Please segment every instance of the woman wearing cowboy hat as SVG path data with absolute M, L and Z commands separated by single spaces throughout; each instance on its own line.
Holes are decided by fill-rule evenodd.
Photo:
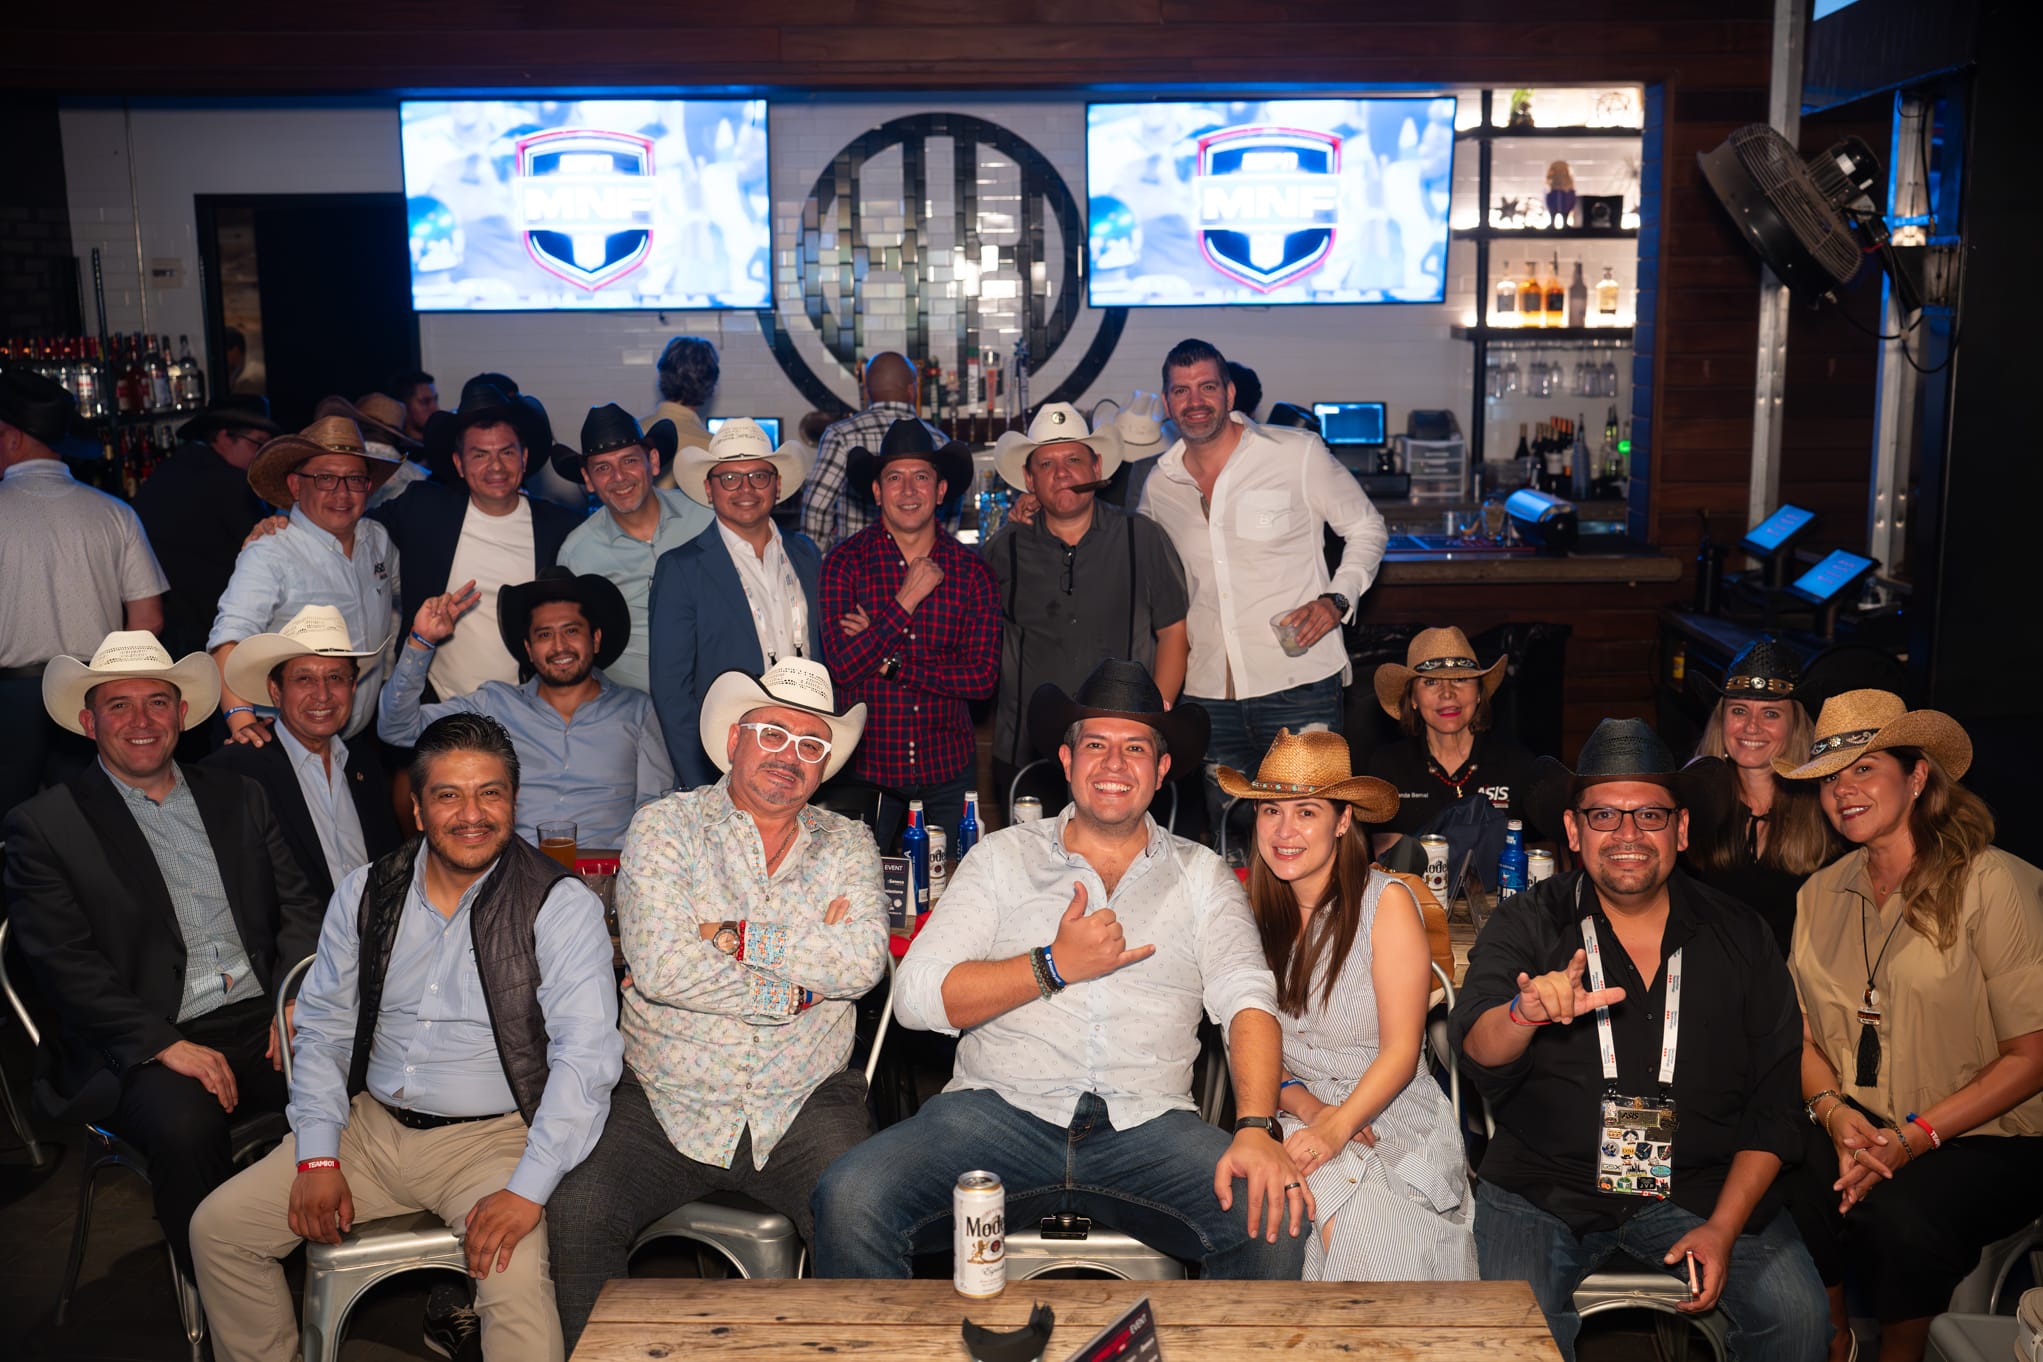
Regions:
M 1382 779 L 1352 775 L 1347 741 L 1335 733 L 1280 731 L 1253 780 L 1223 765 L 1216 778 L 1225 794 L 1257 803 L 1248 892 L 1267 960 L 1276 978 L 1285 1072 L 1278 1105 L 1288 1118 L 1287 1152 L 1307 1178 L 1317 1206 L 1316 1232 L 1306 1247 L 1305 1280 L 1472 1280 L 1478 1275 L 1465 1156 L 1452 1109 L 1420 1058 L 1432 980 L 1426 926 L 1411 890 L 1371 864 L 1365 823 L 1386 823 L 1397 811 L 1397 793 Z
M 1369 774 L 1390 782 L 1400 801 L 1388 830 L 1410 836 L 1423 831 L 1445 810 L 1464 798 L 1480 794 L 1510 817 L 1522 817 L 1523 802 L 1533 783 L 1533 755 L 1514 741 L 1489 734 L 1492 699 L 1504 678 L 1504 658 L 1482 668 L 1464 633 L 1456 627 L 1424 629 L 1410 641 L 1405 665 L 1386 664 L 1375 670 L 1374 687 L 1381 706 L 1400 726 L 1406 737 L 1376 750 L 1369 764 Z
M 1796 895 L 1806 878 L 1838 856 L 1842 846 L 1824 816 L 1815 785 L 1783 779 L 1773 767 L 1778 756 L 1808 752 L 1814 728 L 1802 701 L 1803 679 L 1793 654 L 1771 638 L 1763 636 L 1733 658 L 1718 689 L 1720 697 L 1704 728 L 1694 756 L 1721 758 L 1736 789 L 1735 816 L 1708 827 L 1692 823 L 1687 863 L 1699 879 L 1754 908 L 1770 923 L 1784 955 L 1792 939 Z
M 1934 710 L 1911 710 L 1891 692 L 1857 689 L 1825 702 L 1806 753 L 1776 759 L 1780 775 L 1816 784 L 1825 816 L 1854 850 L 1810 878 L 1800 892 L 1790 961 L 1806 1021 L 1801 1083 L 1814 1132 L 1789 1194 L 1795 1217 L 1830 1292 L 1834 1359 L 1851 1355 L 1842 1281 L 1848 1269 L 1877 1305 L 1883 1362 L 1911 1362 L 1924 1356 L 1928 1327 L 1989 1244 L 2021 1228 L 2043 1208 L 2043 871 L 1991 846 L 1995 821 L 1983 801 L 1956 783 L 1970 764 L 1972 743 L 1955 720 Z

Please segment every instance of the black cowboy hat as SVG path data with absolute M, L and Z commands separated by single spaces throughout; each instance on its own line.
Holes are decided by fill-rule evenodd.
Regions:
M 1725 669 L 1723 682 L 1715 688 L 1722 697 L 1729 699 L 1779 700 L 1798 699 L 1802 674 L 1795 652 L 1768 635 L 1761 635 L 1734 657 Z
M 63 384 L 26 367 L 0 370 L 0 418 L 51 449 L 62 458 L 88 463 L 106 457 L 102 444 L 77 422 L 75 397 Z
M 659 453 L 665 465 L 671 466 L 678 443 L 678 432 L 672 420 L 662 419 L 642 430 L 637 419 L 615 402 L 589 409 L 580 433 L 581 450 L 577 452 L 562 445 L 554 445 L 551 461 L 555 472 L 573 484 L 581 481 L 583 459 L 635 445 Z
M 887 429 L 876 454 L 862 446 L 853 448 L 847 456 L 847 483 L 855 493 L 869 503 L 873 500 L 871 488 L 886 465 L 900 459 L 920 459 L 931 464 L 939 480 L 947 485 L 946 499 L 970 488 L 973 466 L 969 445 L 958 441 L 938 442 L 938 438 L 922 420 L 910 418 L 897 420 Z
M 1177 771 L 1198 767 L 1210 735 L 1210 717 L 1200 705 L 1181 702 L 1168 710 L 1149 672 L 1139 662 L 1110 658 L 1101 662 L 1078 690 L 1076 697 L 1068 696 L 1052 682 L 1038 686 L 1028 705 L 1029 732 L 1038 752 L 1055 753 L 1071 724 L 1088 717 L 1125 718 L 1157 729 Z
M 217 398 L 176 430 L 179 441 L 205 441 L 218 431 L 239 429 L 259 431 L 271 438 L 285 434 L 283 427 L 270 416 L 268 398 L 257 394 L 227 394 Z M 315 415 L 329 414 L 322 411 Z
M 438 480 L 456 485 L 462 481 L 452 462 L 464 431 L 479 424 L 509 423 L 517 433 L 526 451 L 528 469 L 535 458 L 544 458 L 555 448 L 551 426 L 543 407 L 537 401 L 488 381 L 494 375 L 481 375 L 464 383 L 456 411 L 438 410 L 428 419 L 423 436 L 423 461 Z
M 1643 719 L 1603 719 L 1583 745 L 1574 770 L 1552 757 L 1541 757 L 1535 765 L 1533 786 L 1525 801 L 1526 814 L 1538 830 L 1554 840 L 1565 840 L 1564 814 L 1583 790 L 1597 784 L 1624 781 L 1658 784 L 1671 791 L 1678 807 L 1689 810 L 1692 828 L 1715 827 L 1726 821 L 1736 796 L 1736 782 L 1722 758 L 1703 757 L 1682 765 L 1659 735 Z
M 580 604 L 593 629 L 602 635 L 595 656 L 595 666 L 607 669 L 622 653 L 631 635 L 630 612 L 618 587 L 606 577 L 594 574 L 575 575 L 568 567 L 552 566 L 541 570 L 534 581 L 505 587 L 499 592 L 497 606 L 499 631 L 507 649 L 518 661 L 521 683 L 535 673 L 525 648 L 531 614 L 539 604 L 570 600 Z

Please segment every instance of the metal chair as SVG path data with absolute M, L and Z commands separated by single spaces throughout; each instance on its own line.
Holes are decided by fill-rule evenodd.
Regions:
M 45 1152 L 37 1138 L 28 1112 L 17 1103 L 11 1084 L 4 1072 L 0 1072 L 0 1106 L 4 1106 L 8 1121 L 25 1148 L 33 1168 L 40 1169 L 54 1157 Z M 9 984 L 6 989 L 10 1003 L 15 1003 L 18 1015 L 26 1010 L 19 1007 L 12 988 Z M 0 867 L 4 867 L 5 842 L 0 842 Z M 0 949 L 4 949 L 4 938 L 0 938 Z
M 2027 1257 L 2031 1284 L 2043 1284 L 2043 1217 L 1982 1250 L 1979 1265 L 1954 1289 L 1948 1312 L 1961 1314 L 1998 1314 L 2005 1289 L 2017 1265 Z
M 1033 760 L 1019 770 L 1011 782 L 1006 803 L 1008 823 L 1011 827 L 1018 821 L 1015 816 L 1015 805 L 1025 778 L 1039 766 L 1056 766 L 1057 760 L 1051 757 L 1040 757 Z M 1166 781 L 1163 787 L 1170 795 L 1169 811 L 1164 821 L 1166 831 L 1174 833 L 1175 821 L 1179 810 L 1177 784 L 1173 781 Z

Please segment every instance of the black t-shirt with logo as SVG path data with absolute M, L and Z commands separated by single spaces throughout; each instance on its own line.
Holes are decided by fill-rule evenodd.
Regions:
M 1535 761 L 1531 753 L 1514 741 L 1482 732 L 1475 735 L 1468 763 L 1458 770 L 1447 773 L 1432 758 L 1422 737 L 1405 737 L 1374 752 L 1367 773 L 1390 782 L 1399 793 L 1399 810 L 1387 827 L 1402 834 L 1413 835 L 1458 799 L 1482 797 L 1512 817 L 1524 817 L 1524 806 L 1533 782 Z

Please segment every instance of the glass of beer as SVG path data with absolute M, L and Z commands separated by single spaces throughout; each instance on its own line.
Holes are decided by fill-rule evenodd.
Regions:
M 539 849 L 571 871 L 575 869 L 577 861 L 578 825 L 573 822 L 550 822 L 539 824 L 537 828 Z

